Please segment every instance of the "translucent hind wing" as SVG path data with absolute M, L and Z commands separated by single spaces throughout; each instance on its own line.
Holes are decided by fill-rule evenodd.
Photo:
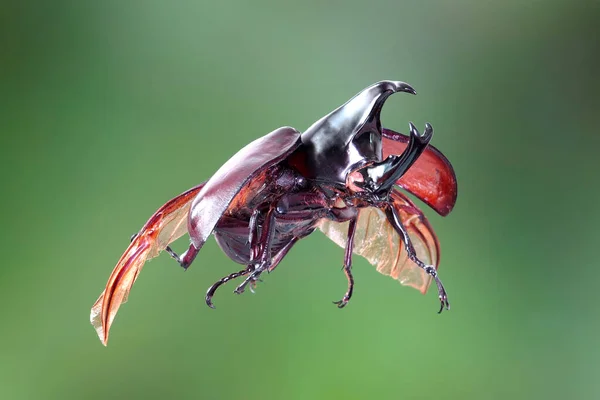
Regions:
M 425 272 L 409 259 L 401 238 L 387 219 L 385 212 L 377 208 L 362 208 L 359 212 L 356 234 L 354 240 L 353 252 L 363 257 L 376 267 L 377 271 L 398 280 L 402 285 L 413 287 L 425 294 L 432 280 Z M 408 232 L 419 259 L 427 264 L 433 265 L 437 268 L 439 264 L 439 244 L 436 236 L 424 215 L 409 199 L 395 189 L 392 193 L 393 204 L 400 216 L 403 224 Z M 340 246 L 345 248 L 347 240 L 348 222 L 339 223 L 328 220 L 322 220 L 319 227 L 323 233 Z

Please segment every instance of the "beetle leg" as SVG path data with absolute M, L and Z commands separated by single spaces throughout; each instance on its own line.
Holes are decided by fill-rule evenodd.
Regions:
M 258 218 L 261 212 L 257 209 L 255 209 L 252 214 L 249 221 L 249 233 L 248 242 L 250 246 L 251 253 L 251 260 L 255 259 L 257 255 L 255 253 L 256 242 L 258 235 Z
M 275 269 L 287 254 L 293 246 L 300 238 L 298 237 L 292 237 L 288 243 L 274 256 L 270 264 L 266 270 L 269 273 L 275 270 Z M 258 278 L 254 279 L 249 282 L 250 286 L 249 288 L 253 294 L 258 282 L 262 282 L 262 280 Z
M 183 269 L 187 270 L 187 269 L 190 265 L 196 256 L 195 253 L 191 260 L 187 260 L 187 264 L 184 264 L 180 256 L 171 249 L 171 246 L 167 246 L 166 248 L 165 246 L 165 251 L 183 267 Z M 128 241 L 132 242 L 138 237 L 139 233 L 134 233 Z M 189 250 L 183 254 L 184 259 L 188 255 L 189 251 Z M 196 249 L 196 254 L 198 254 L 198 252 Z M 192 247 L 194 246 L 189 246 Z
M 438 294 L 441 305 L 438 313 L 442 312 L 444 308 L 448 311 L 450 308 L 447 293 L 442 283 L 434 266 L 427 265 L 417 258 L 416 252 L 409 236 L 396 210 L 393 206 L 387 206 L 385 210 L 387 218 L 397 232 L 401 237 L 408 255 L 409 259 L 422 269 L 435 280 L 437 286 Z
M 431 125 L 427 123 L 422 136 L 414 125 L 410 122 L 410 141 L 405 151 L 399 156 L 391 155 L 381 162 L 372 164 L 358 171 L 363 175 L 364 183 L 356 183 L 369 191 L 378 195 L 387 195 L 392 187 L 413 164 L 427 147 L 433 135 L 433 129 Z
M 234 293 L 239 294 L 243 293 L 246 287 L 249 283 L 257 281 L 263 271 L 267 270 L 271 264 L 271 246 L 274 232 L 275 208 L 271 207 L 267 212 L 263 225 L 260 238 L 258 243 L 256 243 L 257 251 L 260 252 L 260 259 L 253 263 L 254 266 L 252 272 L 234 291 Z M 253 247 L 252 254 L 254 255 L 255 250 Z
M 297 241 L 299 240 L 299 237 L 292 237 L 288 243 L 274 256 L 270 264 L 266 270 L 269 273 L 275 270 L 275 269 Z M 249 288 L 253 294 L 256 287 L 257 282 L 262 282 L 261 278 L 250 281 L 250 286 Z
M 193 244 L 190 244 L 188 250 L 184 252 L 181 256 L 177 255 L 170 247 L 171 246 L 166 246 L 165 251 L 173 258 L 186 270 L 191 264 L 193 262 L 199 251 Z
M 250 273 L 254 270 L 254 266 L 249 266 L 245 269 L 231 274 L 222 278 L 211 286 L 209 288 L 206 293 L 205 300 L 206 304 L 211 308 L 216 308 L 212 302 L 212 298 L 219 287 L 224 284 L 231 280 L 239 277 L 244 276 Z
M 252 266 L 254 269 L 254 262 L 259 256 L 260 251 L 258 244 L 258 227 L 259 229 L 258 219 L 261 213 L 259 209 L 255 209 L 252 214 L 249 221 L 249 236 L 248 241 L 250 248 L 250 263 L 248 267 Z M 254 293 L 258 283 L 263 281 L 259 279 L 255 278 L 250 280 L 250 291 Z
M 191 244 L 187 251 L 180 256 L 172 250 L 171 246 L 166 245 L 165 251 L 174 259 L 186 270 L 194 260 L 197 255 L 199 251 L 193 244 Z M 130 242 L 132 242 L 138 237 L 139 233 L 134 233 L 130 238 Z
M 222 278 L 211 286 L 209 288 L 206 293 L 205 300 L 206 304 L 211 308 L 216 308 L 212 302 L 212 299 L 218 288 L 229 281 L 249 274 L 254 271 L 255 267 L 253 263 L 250 263 L 245 269 L 228 275 Z M 251 261 L 256 257 L 254 248 L 256 244 L 258 228 L 258 218 L 260 214 L 260 210 L 255 209 L 250 218 L 249 223 L 249 232 L 248 241 L 251 251 L 250 253 Z
M 172 250 L 170 246 L 166 246 L 165 251 L 174 259 L 181 265 L 181 260 L 179 256 Z
M 260 280 L 259 278 L 262 273 L 266 268 L 263 268 L 260 264 L 251 270 L 251 274 L 239 285 L 238 285 L 234 291 L 235 294 L 240 294 L 244 293 L 246 286 L 250 283 L 252 292 L 256 286 L 256 282 Z
M 273 258 L 270 265 L 267 270 L 268 272 L 272 272 L 278 265 L 287 254 L 293 246 L 299 239 L 298 237 L 293 237 Z
M 351 268 L 353 248 L 354 236 L 355 236 L 357 219 L 354 218 L 350 220 L 348 229 L 347 242 L 345 250 L 344 264 L 343 269 L 348 281 L 348 287 L 347 291 L 341 300 L 334 302 L 338 308 L 342 308 L 346 306 L 352 296 L 353 292 L 354 280 L 351 272 Z
M 249 283 L 249 290 L 254 294 L 258 284 L 258 282 L 265 282 L 261 279 L 257 278 L 258 279 L 251 280 Z

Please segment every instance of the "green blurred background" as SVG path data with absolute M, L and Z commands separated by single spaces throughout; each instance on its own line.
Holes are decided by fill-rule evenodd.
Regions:
M 600 399 L 598 328 L 599 171 L 600 7 L 598 1 L 479 1 L 371 2 L 168 2 L 70 1 L 2 3 L 0 10 L 0 164 L 3 237 L 0 276 L 0 399 L 374 399 Z M 332 305 L 347 288 L 341 265 L 344 252 L 318 232 L 300 243 L 255 294 L 233 295 L 227 286 L 215 298 L 217 310 L 209 310 L 202 301 L 206 288 L 221 276 L 238 269 L 211 240 L 186 274 L 166 254 L 148 264 L 115 322 L 108 348 L 102 346 L 88 320 L 89 311 L 130 237 L 168 199 L 208 178 L 226 159 L 250 141 L 284 124 L 303 129 L 368 85 L 383 78 L 411 82 L 420 96 L 396 95 L 386 103 L 383 125 L 405 132 L 410 119 L 421 129 L 427 120 L 437 129 L 433 142 L 453 162 L 459 181 L 459 200 L 453 213 L 445 219 L 426 209 L 442 243 L 441 274 L 451 296 L 452 311 L 438 315 L 434 290 L 425 297 L 376 272 L 364 259 L 355 258 L 356 293 L 349 307 L 341 311 Z M 187 246 L 184 238 L 174 245 L 179 252 Z

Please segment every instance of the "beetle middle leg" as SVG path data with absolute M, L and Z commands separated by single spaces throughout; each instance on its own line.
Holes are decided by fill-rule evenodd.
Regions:
M 397 211 L 391 204 L 385 210 L 387 218 L 397 232 L 401 237 L 408 255 L 409 259 L 422 269 L 435 280 L 437 286 L 438 294 L 441 305 L 438 313 L 441 313 L 444 309 L 449 310 L 450 306 L 448 299 L 447 293 L 442 283 L 434 266 L 428 265 L 424 263 L 418 258 L 411 240 L 406 229 L 402 223 Z
M 348 289 L 341 300 L 334 302 L 340 309 L 347 305 L 353 294 L 354 280 L 351 269 L 354 240 L 356 229 L 358 213 L 357 209 L 353 207 L 337 208 L 331 208 L 321 194 L 315 193 L 301 193 L 289 196 L 278 204 L 277 211 L 277 219 L 283 221 L 296 221 L 317 220 L 321 218 L 327 218 L 339 222 L 349 221 L 349 224 L 345 252 L 343 269 L 348 281 Z M 306 232 L 307 236 L 313 230 L 307 230 Z

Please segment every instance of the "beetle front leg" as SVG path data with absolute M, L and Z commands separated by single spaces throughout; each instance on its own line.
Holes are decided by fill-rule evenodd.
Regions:
M 396 210 L 393 206 L 389 205 L 385 210 L 388 221 L 390 222 L 396 231 L 401 237 L 408 255 L 409 259 L 422 269 L 435 280 L 437 286 L 438 294 L 441 305 L 440 309 L 438 313 L 442 312 L 444 308 L 448 311 L 450 308 L 447 293 L 442 283 L 434 266 L 428 265 L 419 260 L 409 235 L 401 221 L 401 219 Z
M 348 281 L 348 288 L 343 298 L 339 301 L 333 302 L 340 308 L 345 307 L 351 298 L 353 293 L 354 280 L 352 275 L 351 268 L 353 248 L 354 236 L 355 236 L 357 219 L 354 218 L 349 221 L 349 226 L 348 230 L 347 241 L 345 250 L 344 265 L 343 269 Z

